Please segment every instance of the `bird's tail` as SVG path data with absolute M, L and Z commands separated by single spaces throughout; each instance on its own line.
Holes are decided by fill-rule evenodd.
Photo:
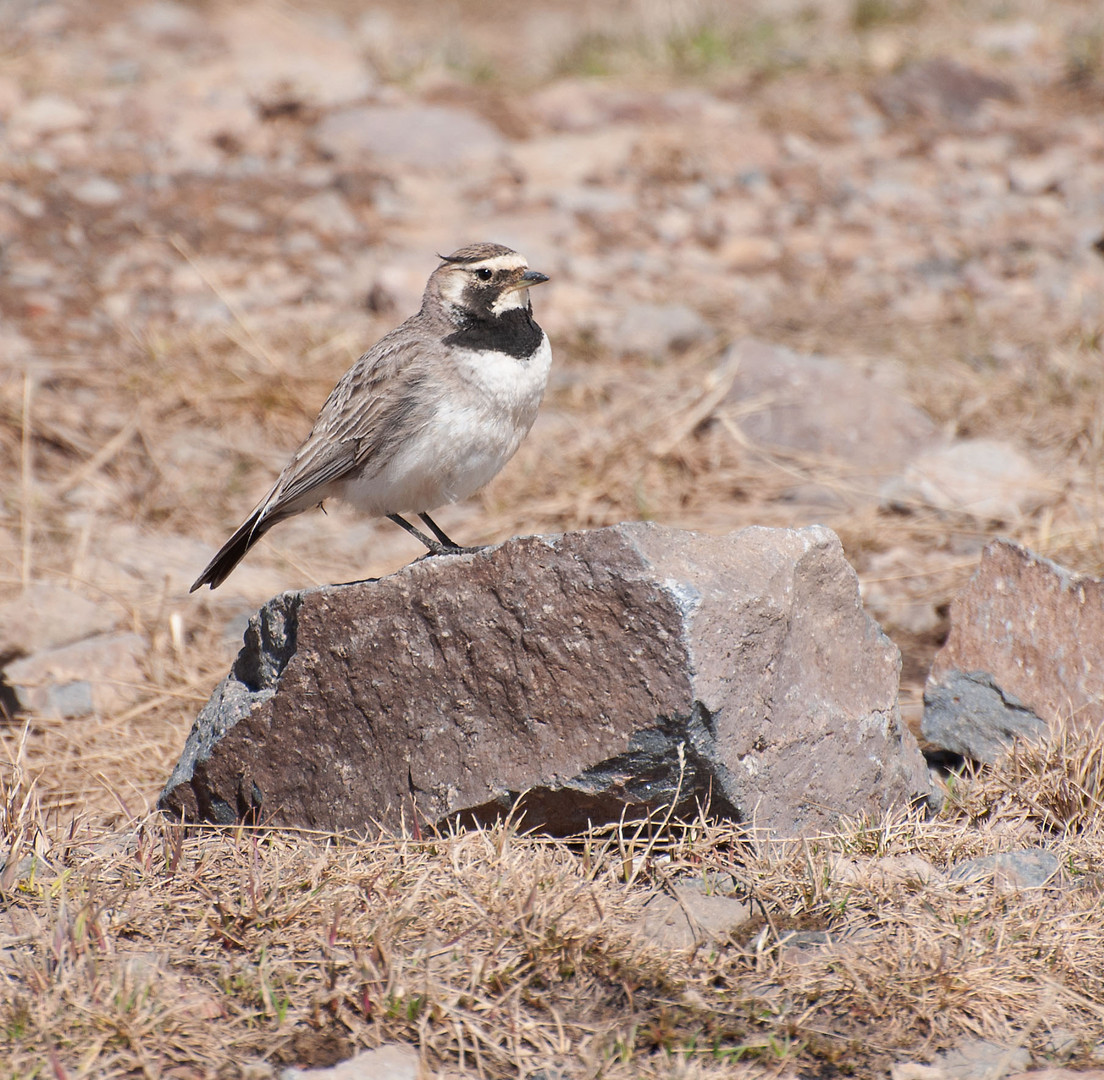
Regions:
M 266 517 L 263 512 L 266 503 L 262 503 L 238 528 L 219 550 L 189 589 L 192 593 L 207 583 L 213 591 L 225 580 L 254 544 L 274 525 L 281 520 L 283 515 L 271 514 Z

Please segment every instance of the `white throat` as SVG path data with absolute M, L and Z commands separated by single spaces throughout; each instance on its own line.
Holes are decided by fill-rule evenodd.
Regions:
M 521 288 L 512 290 L 500 296 L 491 309 L 492 313 L 497 316 L 511 310 L 527 308 L 529 301 L 529 288 Z

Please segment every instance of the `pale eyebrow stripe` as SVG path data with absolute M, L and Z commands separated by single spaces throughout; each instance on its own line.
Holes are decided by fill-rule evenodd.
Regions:
M 492 270 L 505 269 L 524 269 L 528 267 L 527 261 L 522 257 L 515 255 L 501 255 L 466 263 L 453 264 L 469 269 L 487 268 Z

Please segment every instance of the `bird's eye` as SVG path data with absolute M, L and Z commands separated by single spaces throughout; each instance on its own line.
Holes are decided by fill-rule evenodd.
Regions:
M 484 281 L 488 281 L 493 277 L 492 271 L 488 268 L 484 267 L 477 270 L 477 276 Z

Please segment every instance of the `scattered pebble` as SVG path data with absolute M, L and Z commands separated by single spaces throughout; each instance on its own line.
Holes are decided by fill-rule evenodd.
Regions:
M 1029 848 L 1019 851 L 1005 852 L 969 860 L 955 865 L 948 873 L 949 880 L 960 882 L 978 882 L 991 878 L 995 884 L 1012 888 L 1040 888 L 1052 882 L 1061 869 L 1061 861 L 1053 853 L 1040 848 Z
M 9 130 L 20 140 L 27 140 L 86 126 L 91 118 L 87 110 L 74 102 L 55 94 L 42 94 L 17 106 L 8 119 Z
M 973 439 L 960 441 L 922 453 L 899 477 L 887 482 L 882 492 L 885 505 L 906 509 L 923 506 L 942 511 L 967 514 L 984 522 L 1015 522 L 1051 499 L 1054 494 L 1046 476 L 1016 445 L 1008 441 L 991 439 Z
M 10 687 L 18 710 L 54 717 L 69 718 L 99 713 L 107 714 L 134 701 L 148 682 L 139 662 L 149 646 L 144 638 L 134 633 L 109 633 L 95 636 L 72 644 L 44 650 L 7 664 L 3 670 L 3 679 Z
M 420 1080 L 421 1074 L 418 1052 L 409 1046 L 389 1045 L 362 1052 L 330 1068 L 285 1068 L 278 1073 L 279 1080 Z
M 74 198 L 88 206 L 101 207 L 113 206 L 122 201 L 125 195 L 124 190 L 120 185 L 108 178 L 94 176 L 86 179 L 77 184 L 71 189 Z

